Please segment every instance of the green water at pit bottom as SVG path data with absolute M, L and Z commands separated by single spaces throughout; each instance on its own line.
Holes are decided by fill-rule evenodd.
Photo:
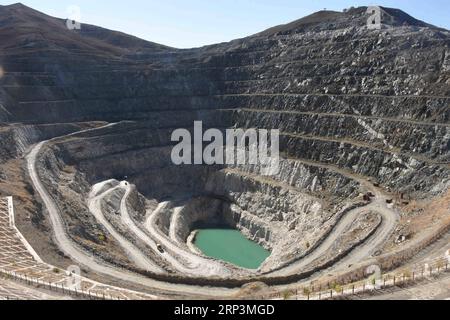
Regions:
M 270 254 L 270 252 L 258 244 L 247 239 L 242 233 L 237 230 L 229 229 L 202 229 L 197 232 L 194 244 L 207 256 L 228 262 L 240 267 L 251 269 L 257 269 Z

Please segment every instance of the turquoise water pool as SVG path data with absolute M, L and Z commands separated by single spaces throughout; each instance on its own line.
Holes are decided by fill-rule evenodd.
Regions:
M 257 269 L 270 254 L 270 252 L 258 244 L 247 239 L 242 233 L 237 230 L 229 229 L 202 229 L 197 232 L 194 244 L 207 256 L 225 261 L 233 264 L 237 266 L 249 269 Z

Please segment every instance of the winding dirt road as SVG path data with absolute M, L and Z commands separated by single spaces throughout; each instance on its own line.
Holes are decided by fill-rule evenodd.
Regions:
M 33 147 L 26 157 L 28 171 L 34 187 L 41 198 L 44 205 L 47 210 L 54 233 L 54 239 L 58 247 L 74 261 L 100 274 L 115 278 L 141 286 L 183 294 L 225 297 L 236 292 L 236 290 L 223 288 L 215 288 L 174 284 L 155 280 L 111 266 L 89 254 L 71 240 L 68 236 L 58 208 L 53 199 L 45 188 L 41 181 L 36 169 L 36 164 L 39 153 L 45 144 L 59 138 L 40 142 Z M 71 136 L 93 130 L 91 129 L 68 135 Z
M 166 273 L 163 269 L 157 265 L 150 259 L 137 247 L 118 232 L 116 230 L 104 216 L 101 207 L 102 199 L 117 189 L 121 188 L 121 186 L 113 185 L 111 189 L 103 190 L 103 187 L 109 183 L 113 183 L 115 180 L 109 180 L 99 184 L 94 187 L 88 197 L 88 207 L 90 211 L 94 216 L 99 224 L 103 226 L 120 245 L 128 255 L 129 258 L 141 269 L 158 273 Z
M 237 289 L 232 289 L 192 286 L 168 283 L 155 280 L 117 268 L 98 259 L 74 243 L 66 233 L 65 226 L 58 208 L 54 201 L 42 183 L 36 169 L 36 163 L 40 152 L 44 145 L 54 140 L 87 132 L 101 129 L 106 127 L 85 130 L 47 141 L 43 141 L 33 147 L 26 157 L 27 167 L 34 187 L 40 196 L 48 212 L 55 236 L 57 246 L 76 262 L 89 268 L 98 273 L 150 288 L 175 292 L 183 294 L 214 296 L 225 296 L 235 293 Z M 375 233 L 366 242 L 359 246 L 329 270 L 340 268 L 359 261 L 371 255 L 376 248 L 383 243 L 391 233 L 396 224 L 398 217 L 397 212 L 386 205 L 386 197 L 370 184 L 369 188 L 375 195 L 375 200 L 367 206 L 350 211 L 341 218 L 332 231 L 316 250 L 305 257 L 269 274 L 275 276 L 297 273 L 331 247 L 333 243 L 339 236 L 355 219 L 363 211 L 372 210 L 381 214 L 383 220 L 381 225 Z M 154 228 L 154 220 L 159 210 L 163 209 L 166 203 L 161 203 L 158 207 L 149 217 L 145 224 L 155 239 L 151 238 L 136 225 L 131 218 L 126 207 L 126 201 L 131 191 L 129 183 L 123 182 L 119 187 L 126 190 L 120 206 L 121 219 L 137 236 L 150 245 L 155 246 L 157 241 L 181 257 L 186 257 L 186 251 L 180 248 Z M 104 185 L 97 186 L 93 195 L 90 208 L 97 219 L 121 244 L 140 266 L 145 266 L 147 270 L 159 272 L 163 270 L 137 252 L 130 242 L 114 232 L 113 228 L 106 220 L 101 212 L 99 204 L 100 199 L 112 191 L 111 188 L 99 191 Z M 197 257 L 189 268 L 201 266 L 205 272 L 202 257 L 189 253 L 191 255 Z M 163 256 L 174 265 L 180 267 L 180 262 L 168 254 Z M 216 273 L 225 271 L 220 263 L 222 270 L 210 269 Z M 367 181 L 360 181 L 367 186 Z M 105 127 L 113 126 L 113 123 Z M 208 276 L 207 272 L 202 276 Z
M 178 245 L 174 243 L 167 237 L 161 233 L 161 231 L 154 227 L 156 225 L 155 221 L 160 211 L 167 207 L 168 202 L 164 202 L 159 204 L 152 214 L 148 217 L 145 223 L 146 229 L 165 247 L 170 249 L 171 251 L 187 260 L 189 264 L 189 268 L 192 270 L 198 270 L 195 272 L 202 272 L 199 274 L 208 275 L 219 275 L 224 276 L 231 275 L 231 271 L 223 264 L 217 261 L 211 259 L 207 259 L 198 255 L 194 254 L 190 251 L 182 249 Z
M 267 274 L 287 275 L 302 272 L 308 265 L 312 263 L 331 248 L 340 235 L 355 221 L 358 216 L 364 212 L 371 211 L 379 213 L 382 218 L 382 222 L 375 233 L 362 244 L 353 249 L 351 252 L 329 269 L 335 271 L 348 268 L 348 265 L 355 264 L 365 258 L 370 257 L 377 248 L 390 236 L 398 222 L 399 216 L 398 212 L 394 209 L 389 207 L 386 202 L 387 198 L 384 194 L 367 182 L 353 177 L 356 180 L 367 187 L 375 196 L 373 201 L 367 205 L 363 207 L 356 208 L 347 212 L 337 223 L 331 232 L 319 246 L 309 254 L 302 258 Z
M 219 262 L 196 255 L 180 248 L 169 240 L 156 229 L 152 223 L 152 219 L 148 219 L 146 225 L 152 237 L 139 228 L 130 216 L 127 206 L 128 199 L 132 190 L 132 186 L 126 181 L 119 182 L 115 180 L 107 180 L 94 186 L 88 200 L 90 210 L 97 219 L 119 242 L 126 251 L 130 253 L 140 263 L 146 266 L 149 262 L 142 253 L 137 254 L 136 250 L 139 251 L 136 247 L 117 232 L 103 216 L 100 204 L 102 199 L 110 193 L 119 188 L 125 191 L 121 200 L 119 213 L 123 224 L 127 227 L 129 232 L 137 237 L 152 248 L 156 254 L 167 260 L 171 265 L 181 272 L 198 276 L 222 276 L 232 274 L 229 270 Z M 168 203 L 161 203 L 150 216 L 154 216 Z M 163 245 L 165 249 L 164 253 L 157 252 L 157 244 Z M 185 262 L 184 265 L 181 261 Z

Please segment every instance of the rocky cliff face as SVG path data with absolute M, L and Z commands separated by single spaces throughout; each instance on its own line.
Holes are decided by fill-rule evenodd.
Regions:
M 447 190 L 450 184 L 450 48 L 450 32 L 418 21 L 398 10 L 382 8 L 392 19 L 380 30 L 367 30 L 367 7 L 352 9 L 343 13 L 323 11 L 283 26 L 276 27 L 246 38 L 222 44 L 187 50 L 179 50 L 147 42 L 122 34 L 92 26 L 82 26 L 81 32 L 66 30 L 63 20 L 52 18 L 20 5 L 0 6 L 0 119 L 3 130 L 13 130 L 14 123 L 34 125 L 99 121 L 112 122 L 128 120 L 115 127 L 60 140 L 52 144 L 46 156 L 47 162 L 58 161 L 59 166 L 45 165 L 56 182 L 64 166 L 76 167 L 85 186 L 107 179 L 128 177 L 148 199 L 164 200 L 204 196 L 218 197 L 230 204 L 223 210 L 244 233 L 273 250 L 283 262 L 303 254 L 327 233 L 320 226 L 334 223 L 333 217 L 344 207 L 344 200 L 350 203 L 366 190 L 360 184 L 360 179 L 372 179 L 394 195 L 402 193 L 417 199 L 430 198 Z M 170 134 L 176 128 L 191 128 L 194 120 L 203 120 L 206 127 L 226 128 L 230 127 L 280 129 L 283 160 L 281 174 L 264 180 L 254 168 L 237 167 L 175 166 L 170 162 Z M 1 142 L 2 157 L 12 157 L 16 153 L 8 150 Z M 63 134 L 69 129 L 62 128 L 40 139 Z M 305 241 L 300 247 L 295 245 L 302 236 Z M 7 145 L 14 145 L 14 138 L 9 138 Z M 185 229 L 180 237 L 185 238 L 188 233 Z

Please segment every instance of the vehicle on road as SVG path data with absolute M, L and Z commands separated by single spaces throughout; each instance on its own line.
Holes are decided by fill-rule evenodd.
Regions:
M 165 253 L 165 251 L 162 245 L 161 244 L 157 244 L 156 246 L 158 251 L 161 253 Z

